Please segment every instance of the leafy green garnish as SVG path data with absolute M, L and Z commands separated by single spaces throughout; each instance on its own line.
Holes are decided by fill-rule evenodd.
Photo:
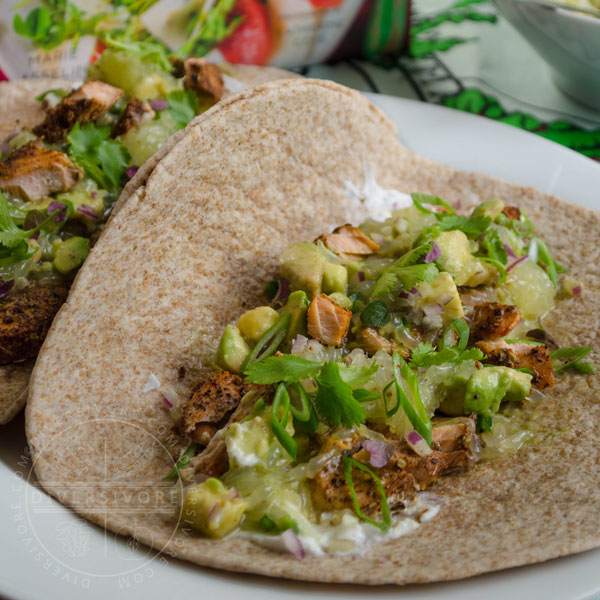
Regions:
M 547 245 L 539 238 L 535 237 L 531 241 L 528 251 L 530 258 L 536 262 L 542 264 L 545 268 L 548 276 L 556 288 L 558 285 L 558 274 L 565 273 L 568 271 L 556 262 L 552 257 Z
M 194 91 L 190 90 L 176 90 L 168 94 L 167 98 L 168 106 L 168 111 L 175 121 L 179 129 L 184 128 L 196 115 L 198 107 L 198 98 Z
M 104 43 L 109 47 L 124 51 L 124 52 L 145 62 L 153 63 L 159 65 L 161 69 L 167 72 L 171 71 L 172 66 L 165 48 L 162 44 L 156 41 L 148 40 L 135 40 L 126 34 L 117 39 L 115 35 L 111 33 L 106 33 L 103 37 Z
M 353 313 L 361 312 L 365 305 L 363 299 L 362 295 L 358 292 L 354 292 L 349 294 L 348 298 L 352 301 L 352 305 L 351 309 Z
M 93 179 L 102 188 L 109 191 L 117 191 L 120 187 L 131 157 L 125 147 L 115 140 L 108 139 L 110 135 L 110 128 L 106 126 L 97 126 L 92 123 L 81 126 L 78 122 L 70 132 L 67 137 L 70 144 L 69 155 L 73 160 L 83 167 L 87 175 Z
M 434 263 L 415 264 L 433 249 L 432 242 L 422 245 L 408 252 L 380 272 L 377 278 L 371 297 L 375 298 L 389 293 L 399 280 L 405 290 L 409 290 L 419 283 L 423 281 L 431 282 L 438 275 L 439 271 Z
M 248 381 L 253 383 L 266 384 L 272 384 L 280 382 L 294 383 L 304 379 L 316 376 L 320 371 L 323 365 L 318 362 L 307 360 L 298 356 L 285 354 L 281 356 L 271 356 L 255 362 L 249 366 L 243 371 Z
M 552 361 L 555 373 L 557 374 L 569 368 L 573 368 L 582 373 L 589 373 L 595 371 L 595 366 L 590 363 L 583 363 L 580 361 L 592 351 L 592 347 L 570 347 L 566 348 L 561 348 L 550 352 L 550 357 Z M 560 359 L 573 359 L 561 364 L 560 363 Z
M 455 347 L 451 347 L 436 351 L 430 343 L 420 343 L 413 351 L 411 357 L 411 363 L 419 367 L 427 367 L 449 363 L 457 364 L 471 360 L 483 360 L 485 356 L 482 351 L 477 348 L 473 348 L 465 350 L 460 350 Z
M 438 221 L 437 225 L 441 231 L 459 230 L 470 236 L 475 237 L 480 235 L 488 229 L 492 221 L 491 217 L 487 216 L 481 216 L 469 217 L 457 215 L 452 207 L 447 203 L 438 197 L 425 194 L 410 194 L 415 206 L 422 212 L 434 215 Z M 435 212 L 422 205 L 427 204 L 441 206 L 448 212 Z
M 363 310 L 360 317 L 363 324 L 372 327 L 380 327 L 386 324 L 390 320 L 391 316 L 384 301 L 373 301 Z
M 343 381 L 349 385 L 354 389 L 364 385 L 371 381 L 373 376 L 377 371 L 378 367 L 376 363 L 372 362 L 371 364 L 366 366 L 346 365 L 340 365 L 340 375 Z
M 191 443 L 182 454 L 176 463 L 174 467 L 164 479 L 166 481 L 174 479 L 178 476 L 181 469 L 188 465 L 189 461 L 195 454 L 197 446 L 195 443 Z
M 50 94 L 53 94 L 61 98 L 66 97 L 69 93 L 68 91 L 62 88 L 52 88 L 54 89 L 47 90 L 42 93 L 35 98 L 36 101 L 41 102 Z
M 335 427 L 343 424 L 346 428 L 365 423 L 365 412 L 363 406 L 354 396 L 351 386 L 342 379 L 339 363 L 330 362 L 325 364 L 316 380 L 318 387 L 315 399 L 315 406 L 320 417 Z
M 346 482 L 349 488 L 355 512 L 358 517 L 383 531 L 387 531 L 391 526 L 391 516 L 385 490 L 380 480 L 368 466 L 348 456 L 342 456 L 342 466 Z M 382 518 L 381 522 L 375 521 L 367 515 L 362 512 L 357 496 L 352 477 L 352 469 L 353 467 L 361 470 L 368 474 L 374 481 L 380 496 Z

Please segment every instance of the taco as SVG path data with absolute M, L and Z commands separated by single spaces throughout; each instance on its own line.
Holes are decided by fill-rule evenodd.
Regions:
M 25 80 L 0 84 L 0 96 L 4 110 L 0 123 L 1 156 L 0 169 L 0 199 L 7 213 L 1 227 L 6 243 L 2 241 L 0 308 L 2 350 L 0 358 L 0 424 L 10 421 L 23 405 L 32 364 L 54 315 L 66 297 L 69 284 L 92 244 L 99 234 L 124 183 L 171 135 L 185 126 L 188 121 L 227 94 L 264 81 L 295 75 L 278 69 L 228 65 L 217 66 L 201 59 L 167 62 L 140 58 L 117 49 L 108 49 L 92 68 L 90 79 L 82 84 L 53 79 Z M 63 254 L 63 262 L 56 262 L 56 256 Z
M 589 243 L 600 233 L 599 215 L 546 194 L 486 176 L 455 171 L 409 153 L 397 140 L 393 125 L 360 94 L 326 81 L 300 80 L 270 83 L 226 99 L 199 117 L 136 174 L 124 199 L 81 271 L 47 338 L 33 373 L 26 415 L 27 434 L 38 479 L 50 494 L 92 521 L 177 557 L 217 568 L 305 580 L 378 584 L 449 580 L 540 561 L 598 546 L 597 381 L 581 358 L 595 346 L 598 276 Z M 493 460 L 480 460 L 481 438 Z

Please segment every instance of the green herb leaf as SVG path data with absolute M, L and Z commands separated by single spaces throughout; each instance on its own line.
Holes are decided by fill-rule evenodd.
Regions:
M 87 175 L 96 181 L 101 188 L 110 191 L 115 191 L 120 189 L 122 181 L 129 163 L 130 156 L 127 150 L 117 140 L 109 140 L 110 127 L 99 127 L 91 123 L 81 126 L 78 122 L 67 136 L 70 145 L 68 154 L 73 160 L 83 167 Z
M 380 480 L 370 468 L 364 464 L 348 456 L 342 456 L 342 465 L 345 479 L 349 489 L 353 504 L 354 509 L 358 517 L 383 531 L 387 531 L 391 526 L 391 516 L 385 490 Z M 367 473 L 374 481 L 378 491 L 380 498 L 382 518 L 382 522 L 377 522 L 362 512 L 358 500 L 352 477 L 352 468 L 355 467 Z
M 153 63 L 159 66 L 163 71 L 170 72 L 172 68 L 165 46 L 156 41 L 148 40 L 135 40 L 126 34 L 117 39 L 114 33 L 110 32 L 103 35 L 103 42 L 109 47 L 124 51 L 128 54 L 138 58 L 147 63 Z
M 592 351 L 592 347 L 569 347 L 567 348 L 561 348 L 550 352 L 550 357 L 552 361 L 555 373 L 557 374 L 569 368 L 574 368 L 582 373 L 592 372 L 596 368 L 590 363 L 581 363 L 580 361 Z M 560 359 L 573 359 L 561 364 Z
M 540 238 L 534 237 L 531 241 L 528 251 L 530 255 L 530 258 L 535 258 L 537 263 L 544 266 L 549 277 L 556 288 L 558 285 L 558 273 L 567 273 L 566 269 L 554 261 L 547 246 Z
M 441 214 L 437 214 L 439 225 L 442 231 L 459 230 L 463 232 L 468 236 L 474 237 L 478 237 L 487 230 L 492 221 L 490 216 L 465 217 L 467 216 Z
M 319 373 L 323 366 L 322 363 L 307 360 L 298 356 L 290 355 L 284 355 L 280 356 L 271 356 L 251 364 L 244 372 L 248 381 L 253 383 L 266 384 L 272 384 L 280 382 L 293 383 L 307 378 L 314 377 Z
M 195 93 L 191 90 L 176 90 L 167 95 L 167 99 L 169 112 L 176 122 L 179 129 L 184 128 L 196 115 L 198 107 L 198 99 Z
M 360 317 L 363 324 L 372 327 L 380 327 L 389 322 L 391 316 L 384 301 L 373 301 L 363 310 Z
M 422 204 L 427 204 L 435 206 L 440 206 L 446 209 L 452 215 L 456 214 L 454 208 L 437 196 L 420 193 L 412 193 L 411 197 L 416 207 L 422 212 L 436 215 L 441 214 L 427 208 Z
M 329 362 L 324 365 L 320 374 L 316 379 L 318 386 L 315 403 L 318 414 L 323 419 L 334 426 L 344 425 L 346 428 L 365 423 L 365 412 L 363 406 L 354 397 L 352 389 L 342 378 L 339 363 Z

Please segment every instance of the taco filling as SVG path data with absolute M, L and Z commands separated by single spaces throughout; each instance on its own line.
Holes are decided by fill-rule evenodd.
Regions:
M 142 164 L 160 148 L 172 134 L 220 99 L 225 93 L 224 76 L 216 65 L 199 58 L 175 59 L 151 44 L 131 44 L 121 49 L 122 44 L 114 42 L 91 67 L 88 80 L 71 90 L 53 89 L 37 97 L 46 110 L 44 120 L 30 130 L 21 130 L 3 142 L 0 157 L 0 336 L 2 340 L 1 365 L 22 361 L 36 356 L 55 314 L 65 299 L 69 285 L 103 227 L 122 188 Z
M 246 535 L 266 546 L 289 551 L 295 555 L 364 552 L 370 541 L 392 539 L 434 516 L 438 507 L 434 494 L 420 494 L 444 477 L 521 447 L 536 436 L 527 406 L 539 404 L 559 373 L 567 367 L 589 373 L 594 367 L 581 361 L 590 348 L 558 348 L 543 324 L 562 295 L 582 293 L 580 285 L 561 275 L 566 271 L 553 259 L 524 212 L 496 201 L 482 203 L 465 217 L 437 197 L 412 194 L 412 206 L 398 210 L 383 222 L 368 220 L 359 227 L 344 225 L 314 241 L 293 244 L 281 256 L 281 275 L 264 289 L 271 303 L 248 310 L 224 330 L 213 362 L 217 369 L 194 393 L 183 410 L 172 408 L 177 433 L 192 441 L 166 479 L 180 478 L 184 485 L 180 515 L 182 524 L 208 537 Z

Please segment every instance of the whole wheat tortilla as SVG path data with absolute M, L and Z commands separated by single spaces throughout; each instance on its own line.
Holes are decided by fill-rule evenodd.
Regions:
M 45 490 L 87 518 L 171 554 L 210 567 L 306 580 L 376 584 L 448 580 L 545 560 L 600 545 L 600 477 L 599 460 L 600 387 L 597 376 L 563 376 L 535 411 L 537 441 L 514 454 L 445 478 L 433 490 L 444 502 L 438 515 L 405 537 L 376 546 L 363 556 L 328 556 L 301 560 L 266 549 L 238 536 L 214 542 L 178 529 L 168 498 L 155 498 L 145 510 L 122 491 L 149 484 L 158 490 L 173 463 L 166 450 L 177 456 L 184 443 L 170 434 L 171 423 L 161 396 L 166 385 L 184 401 L 204 373 L 222 328 L 247 307 L 263 303 L 262 286 L 276 273 L 280 251 L 291 242 L 312 238 L 338 224 L 362 219 L 367 211 L 363 203 L 352 204 L 343 189 L 346 181 L 362 186 L 365 165 L 376 166 L 378 183 L 385 188 L 433 193 L 465 206 L 494 197 L 526 209 L 555 255 L 587 289 L 583 297 L 562 302 L 557 317 L 569 326 L 558 333 L 562 343 L 598 346 L 600 219 L 598 213 L 565 203 L 547 194 L 482 175 L 456 171 L 411 154 L 397 141 L 393 125 L 361 95 L 333 83 L 315 80 L 274 82 L 233 96 L 199 117 L 136 177 L 135 184 L 78 275 L 67 302 L 57 316 L 34 369 L 26 415 L 26 428 L 37 475 Z M 161 381 L 161 390 L 143 391 L 151 372 Z M 97 490 L 85 503 L 77 489 Z
M 41 104 L 35 98 L 45 91 L 58 88 L 69 89 L 74 82 L 57 79 L 23 79 L 15 82 L 0 82 L 0 105 L 3 109 L 0 115 L 0 141 L 24 128 L 31 128 L 43 121 L 45 114 Z M 27 387 L 34 360 L 0 366 L 0 425 L 10 422 L 26 403 Z M 273 67 L 261 67 L 250 65 L 233 65 L 225 64 L 221 68 L 240 82 L 243 87 L 249 87 L 272 80 L 299 77 L 294 73 Z

